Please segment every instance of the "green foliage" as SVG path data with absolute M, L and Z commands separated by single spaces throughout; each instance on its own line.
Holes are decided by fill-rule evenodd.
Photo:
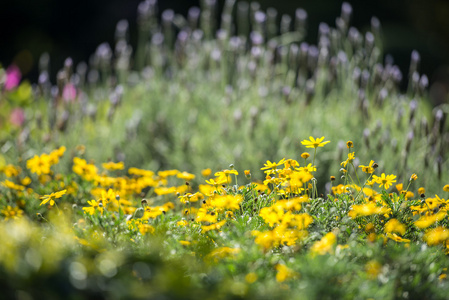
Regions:
M 433 109 L 427 102 L 426 78 L 418 73 L 416 61 L 412 61 L 408 89 L 404 95 L 398 88 L 402 74 L 392 63 L 382 64 L 380 28 L 373 27 L 364 37 L 350 25 L 343 13 L 336 28 L 321 27 L 318 47 L 302 42 L 306 33 L 301 13 L 297 13 L 293 32 L 285 17 L 278 36 L 277 23 L 270 17 L 265 28 L 256 4 L 251 4 L 251 13 L 243 4 L 234 15 L 233 1 L 227 1 L 223 13 L 224 19 L 215 39 L 212 2 L 203 3 L 201 21 L 166 14 L 159 26 L 152 2 L 144 2 L 139 9 L 139 40 L 135 57 L 120 25 L 114 52 L 105 44 L 100 45 L 88 67 L 81 64 L 75 69 L 68 59 L 52 89 L 44 62 L 38 85 L 25 82 L 11 88 L 8 71 L 0 70 L 0 168 L 2 175 L 0 206 L 0 287 L 6 298 L 129 299 L 274 299 L 278 298 L 305 299 L 445 299 L 449 288 L 447 276 L 448 231 L 447 200 L 437 195 L 448 181 L 446 148 L 449 144 L 446 117 L 448 110 L 446 103 Z M 325 136 L 331 143 L 314 146 L 311 160 L 301 154 L 300 141 L 312 137 Z M 208 167 L 217 172 L 214 178 L 202 170 Z M 420 186 L 427 188 L 427 197 L 417 192 Z M 353 141 L 355 153 L 344 142 Z M 232 18 L 238 23 L 236 32 L 231 25 Z

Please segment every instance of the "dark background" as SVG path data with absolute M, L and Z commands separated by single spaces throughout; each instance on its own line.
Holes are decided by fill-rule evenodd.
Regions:
M 86 61 L 100 43 L 107 41 L 113 43 L 115 24 L 122 19 L 128 19 L 131 30 L 131 43 L 135 42 L 136 18 L 137 5 L 142 0 L 80 0 L 74 1 L 52 0 L 16 0 L 0 2 L 0 63 L 7 67 L 13 61 L 20 66 L 26 77 L 35 83 L 37 76 L 37 60 L 44 51 L 51 55 L 52 79 L 63 63 L 64 59 L 71 56 L 77 64 L 82 60 Z M 403 73 L 407 74 L 411 51 L 416 48 L 421 54 L 421 71 L 429 76 L 431 83 L 438 81 L 446 81 L 449 58 L 449 0 L 387 0 L 365 1 L 348 1 L 353 7 L 352 25 L 363 32 L 369 29 L 371 16 L 376 16 L 380 19 L 383 30 L 385 52 L 392 54 Z M 318 23 L 325 22 L 334 28 L 335 18 L 339 16 L 342 1 L 332 0 L 307 0 L 299 1 L 277 0 L 260 0 L 262 8 L 275 7 L 280 14 L 286 13 L 292 15 L 297 7 L 303 7 L 309 14 L 307 42 L 316 43 Z M 198 0 L 159 0 L 159 13 L 170 7 L 184 16 L 190 6 L 199 6 Z M 221 7 L 224 0 L 218 0 Z

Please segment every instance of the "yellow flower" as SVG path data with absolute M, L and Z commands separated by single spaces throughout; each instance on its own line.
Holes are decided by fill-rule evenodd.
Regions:
M 352 219 L 356 218 L 360 216 L 369 216 L 375 214 L 385 214 L 390 212 L 390 209 L 381 206 L 377 206 L 374 202 L 370 202 L 366 204 L 356 205 L 352 205 L 349 213 L 348 214 Z
M 410 178 L 410 181 L 413 181 L 418 179 L 418 176 L 414 173 L 413 173 Z
M 163 210 L 158 207 L 146 207 L 144 213 L 144 214 L 141 219 L 143 220 L 154 219 L 163 214 Z
M 173 194 L 177 192 L 177 191 L 176 187 L 158 187 L 160 188 L 155 188 L 154 191 L 157 195 L 164 195 Z
M 449 230 L 446 228 L 440 226 L 434 229 L 427 231 L 423 237 L 423 240 L 427 242 L 427 244 L 431 246 L 440 244 L 445 241 L 449 240 Z
M 45 174 L 49 174 L 51 165 L 50 156 L 46 154 L 42 154 L 41 156 L 36 155 L 32 158 L 28 160 L 26 164 L 28 169 L 33 173 L 37 174 L 38 175 Z
M 307 152 L 303 152 L 301 155 L 302 158 L 305 159 L 309 158 L 310 156 L 311 155 Z
M 212 172 L 213 171 L 209 168 L 202 170 L 201 173 L 203 177 L 207 177 L 210 176 L 210 175 Z
M 217 216 L 214 212 L 214 215 L 208 213 L 207 209 L 205 208 L 200 208 L 197 213 L 196 220 L 198 222 L 206 222 L 213 223 L 217 222 Z
M 219 177 L 226 177 L 231 174 L 238 175 L 240 174 L 235 170 L 231 170 L 225 169 L 225 170 L 218 172 L 215 173 L 214 176 Z
M 128 169 L 128 173 L 131 175 L 135 175 L 145 177 L 150 177 L 154 176 L 154 172 L 149 170 L 140 169 L 138 168 L 132 167 Z
M 111 161 L 111 162 L 101 164 L 104 169 L 112 171 L 117 170 L 123 170 L 124 168 L 124 164 L 123 162 L 119 162 L 115 163 Z
M 239 248 L 221 247 L 216 249 L 215 249 L 206 256 L 206 260 L 217 262 L 219 261 L 217 260 L 223 259 L 237 254 L 242 250 Z
M 99 199 L 103 200 L 103 204 L 106 204 L 114 201 L 120 198 L 118 194 L 113 191 L 115 190 L 111 189 L 106 190 L 101 190 L 101 198 Z
M 186 203 L 187 201 L 192 202 L 196 202 L 200 200 L 204 199 L 204 195 L 201 193 L 198 192 L 194 194 L 188 193 L 187 193 L 178 197 L 179 198 L 181 203 Z
M 8 205 L 8 206 L 1 210 L 0 213 L 4 214 L 5 220 L 12 219 L 18 219 L 22 217 L 24 212 L 22 210 L 15 206 L 16 207 L 12 207 Z
M 66 150 L 66 148 L 65 146 L 61 146 L 61 147 L 57 149 L 52 151 L 49 155 L 51 165 L 57 164 L 59 162 L 59 158 L 61 158 Z
M 217 196 L 213 198 L 210 202 L 211 206 L 218 208 L 222 208 L 228 210 L 236 210 L 240 208 L 239 203 L 243 201 L 243 197 L 240 195 L 232 196 L 234 195 L 224 195 L 220 196 Z
M 72 168 L 73 172 L 84 178 L 85 180 L 89 181 L 94 180 L 97 176 L 97 169 L 95 165 L 86 163 L 86 160 L 77 157 L 73 157 L 73 162 L 74 164 Z
M 8 165 L 6 165 L 2 170 L 2 171 L 6 176 L 7 177 L 14 177 L 20 174 L 21 172 L 21 168 L 10 164 Z
M 24 186 L 26 186 L 30 184 L 32 182 L 30 177 L 27 176 L 21 180 L 21 184 Z
M 153 234 L 155 232 L 155 228 L 152 226 L 148 224 L 139 224 L 138 226 L 139 232 L 143 235 L 145 235 L 147 233 Z
M 189 224 L 188 223 L 186 220 L 182 220 L 177 222 L 177 226 L 183 227 Z
M 295 227 L 299 230 L 301 230 L 305 229 L 313 222 L 313 218 L 309 215 L 306 213 L 302 213 L 304 214 L 296 214 L 291 216 L 291 220 L 289 220 L 287 221 L 285 217 L 282 221 L 282 222 L 290 225 Z M 289 214 L 285 215 L 288 216 L 288 215 Z
M 376 260 L 372 260 L 368 262 L 367 262 L 365 266 L 365 268 L 366 272 L 370 279 L 375 279 L 380 273 L 382 269 L 382 265 L 377 261 Z
M 366 180 L 365 184 L 368 186 L 371 186 L 372 187 L 376 182 L 375 183 L 374 179 L 370 180 Z
M 394 233 L 387 233 L 387 237 L 397 242 L 401 242 L 408 243 L 411 241 L 408 239 L 401 238 L 401 237 Z
M 296 277 L 298 274 L 283 264 L 277 264 L 275 268 L 276 268 L 277 272 L 276 276 L 276 280 L 279 282 L 283 282 L 288 279 L 290 279 Z
M 284 214 L 284 210 L 277 210 L 272 207 L 265 207 L 260 210 L 259 216 L 263 218 L 265 222 L 269 224 L 270 226 L 274 226 L 276 224 L 280 224 L 281 221 Z
M 192 243 L 189 241 L 188 241 L 180 240 L 179 243 L 184 246 L 188 246 Z
M 410 191 L 407 191 L 405 194 L 405 198 L 406 200 L 410 199 L 414 197 L 414 193 Z
M 203 233 L 207 232 L 211 230 L 215 230 L 217 229 L 219 230 L 224 224 L 225 226 L 226 220 L 222 220 L 222 221 L 206 226 L 201 226 L 202 230 Z
M 18 185 L 12 182 L 13 181 L 5 180 L 6 181 L 2 182 L 2 185 L 8 188 L 19 191 L 23 191 L 25 188 L 24 186 L 20 185 Z
M 171 209 L 174 208 L 174 204 L 172 202 L 168 202 L 161 206 L 149 207 L 145 207 L 144 215 L 143 215 L 141 219 L 146 220 L 150 218 L 154 219 L 163 214 L 167 212 Z
M 396 219 L 391 219 L 385 224 L 384 229 L 385 233 L 392 233 L 394 232 L 404 235 L 406 231 L 406 227 Z
M 347 185 L 340 184 L 336 186 L 332 186 L 331 191 L 332 189 L 332 194 L 337 195 L 343 194 L 348 192 L 349 190 L 349 186 Z
M 233 219 L 234 217 L 234 215 L 232 211 L 227 211 L 225 212 L 226 218 L 228 218 Z
M 288 229 L 285 225 L 275 227 L 273 230 L 269 230 L 262 232 L 255 230 L 251 232 L 253 236 L 256 236 L 255 243 L 261 246 L 266 250 L 267 250 L 273 247 L 276 247 L 282 244 L 289 246 L 295 245 L 297 240 L 305 238 L 307 235 L 307 231 L 303 230 L 292 229 Z
M 227 183 L 227 179 L 225 178 L 218 178 L 214 179 L 206 180 L 205 182 L 215 187 L 217 187 L 223 184 L 226 184 Z
M 190 181 L 194 179 L 195 179 L 195 175 L 184 171 L 185 172 L 179 173 L 178 172 L 177 177 L 182 179 L 186 181 Z
M 254 283 L 257 279 L 258 278 L 257 274 L 253 273 L 255 272 L 252 272 L 248 273 L 245 277 L 245 281 L 250 284 Z
M 348 163 L 350 163 L 354 160 L 355 156 L 355 152 L 351 152 L 353 153 L 348 153 L 348 158 L 340 164 L 344 167 L 346 167 Z
M 329 232 L 319 241 L 315 242 L 312 247 L 311 250 L 312 253 L 315 254 L 323 255 L 327 253 L 332 253 L 333 251 L 333 247 L 337 240 L 337 238 L 334 233 L 330 232 Z
M 379 176 L 373 175 L 373 179 L 378 185 L 379 183 L 379 188 L 383 187 L 386 189 L 388 189 L 396 180 L 395 181 L 396 176 L 394 175 L 387 175 L 386 177 L 385 173 L 382 173 L 381 176 Z
M 261 232 L 256 230 L 254 230 L 251 232 L 253 236 L 256 236 L 255 243 L 261 246 L 266 250 L 272 247 L 279 245 L 279 242 L 278 242 L 273 234 L 273 231 L 268 230 L 268 231 Z
M 260 169 L 263 170 L 269 170 L 264 172 L 271 174 L 269 173 L 275 173 L 276 168 L 284 163 L 285 159 L 286 158 L 282 158 L 278 163 L 274 162 L 270 162 L 268 159 L 267 161 L 263 168 Z
M 179 170 L 173 169 L 174 170 L 170 170 L 160 171 L 158 172 L 158 176 L 162 178 L 166 178 L 168 177 L 177 175 L 179 172 Z
M 51 152 L 54 153 L 59 157 L 62 157 L 66 150 L 66 147 L 65 146 L 61 146 L 61 147 Z
M 178 194 L 177 193 L 181 194 L 186 193 L 189 189 L 189 185 L 183 184 L 183 185 L 176 187 L 176 192 L 174 193 Z
M 95 200 L 90 200 L 92 201 L 88 201 L 88 205 L 89 203 L 90 207 L 83 207 L 83 210 L 87 213 L 91 215 L 93 215 L 97 209 L 99 210 L 102 215 L 103 211 L 103 206 L 100 206 L 100 203 Z
M 52 206 L 56 203 L 55 202 L 54 200 L 60 198 L 65 194 L 66 194 L 67 189 L 60 191 L 52 193 L 49 195 L 45 195 L 40 197 L 40 198 L 42 201 L 40 205 L 40 206 L 44 204 L 45 204 L 50 201 L 50 205 Z
M 346 144 L 348 149 L 352 148 L 353 146 L 353 142 L 351 141 L 347 141 L 347 143 Z
M 448 184 L 443 187 L 443 191 L 448 192 L 449 192 L 449 184 Z
M 305 189 L 301 187 L 305 184 L 303 183 L 307 182 L 314 177 L 310 173 L 304 172 L 293 172 L 290 177 L 290 178 L 285 180 L 285 181 L 281 184 L 287 188 L 284 190 L 278 190 L 278 195 L 285 195 L 289 193 L 299 194 Z
M 309 163 L 307 166 L 303 167 L 296 168 L 296 170 L 301 172 L 302 171 L 309 172 L 307 173 L 315 172 L 316 170 L 316 166 L 312 166 L 312 163 Z
M 415 226 L 421 229 L 427 228 L 428 227 L 445 218 L 446 214 L 446 212 L 441 211 L 437 213 L 432 215 L 424 216 L 420 217 L 417 221 L 414 222 Z
M 199 191 L 203 194 L 207 196 L 209 196 L 213 195 L 216 187 L 215 188 L 212 186 L 204 184 L 200 184 L 198 187 Z
M 285 168 L 293 168 L 300 165 L 299 164 L 296 160 L 290 159 L 288 159 L 284 161 L 284 164 Z
M 310 135 L 309 140 L 305 140 L 301 141 L 301 144 L 306 146 L 306 148 L 315 148 L 322 147 L 331 141 L 324 141 L 323 143 L 324 137 L 324 136 L 320 138 L 316 138 L 316 139 L 311 136 Z
M 418 194 L 421 195 L 425 194 L 426 191 L 424 187 L 420 187 L 418 190 Z
M 368 174 L 370 174 L 374 172 L 375 170 L 373 166 L 374 162 L 375 161 L 371 160 L 368 166 L 362 165 L 358 166 L 363 169 L 362 170 L 362 171 Z

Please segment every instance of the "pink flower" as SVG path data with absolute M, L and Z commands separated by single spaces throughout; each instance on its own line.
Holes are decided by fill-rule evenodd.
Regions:
M 75 86 L 71 83 L 68 83 L 64 86 L 62 96 L 64 101 L 67 102 L 73 102 L 76 98 L 77 94 Z
M 21 77 L 21 73 L 19 68 L 15 65 L 10 65 L 6 71 L 6 75 L 5 88 L 6 90 L 10 90 L 14 88 L 19 85 Z
M 20 127 L 22 126 L 25 120 L 25 117 L 24 110 L 20 108 L 14 108 L 10 115 L 10 122 L 14 125 Z

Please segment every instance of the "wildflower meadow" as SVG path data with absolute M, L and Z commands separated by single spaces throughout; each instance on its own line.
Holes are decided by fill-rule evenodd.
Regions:
M 217 16 L 217 1 L 206 1 L 183 16 L 168 10 L 158 13 L 156 0 L 147 0 L 138 5 L 138 20 L 121 20 L 117 25 L 114 46 L 102 42 L 88 62 L 76 62 L 68 57 L 55 78 L 49 71 L 51 57 L 44 53 L 39 60 L 38 82 L 23 80 L 20 69 L 14 65 L 0 67 L 0 288 L 5 299 L 448 299 L 449 207 L 448 149 L 449 144 L 448 103 L 433 107 L 428 98 L 429 79 L 419 71 L 420 54 L 412 51 L 409 70 L 399 70 L 392 57 L 382 52 L 382 23 L 373 16 L 369 29 L 363 32 L 351 26 L 352 7 L 344 2 L 334 27 L 321 22 L 317 45 L 306 43 L 308 13 L 299 7 L 292 15 L 279 16 L 274 8 L 264 12 L 258 3 L 227 0 Z M 129 21 L 138 24 L 138 45 L 129 42 Z

